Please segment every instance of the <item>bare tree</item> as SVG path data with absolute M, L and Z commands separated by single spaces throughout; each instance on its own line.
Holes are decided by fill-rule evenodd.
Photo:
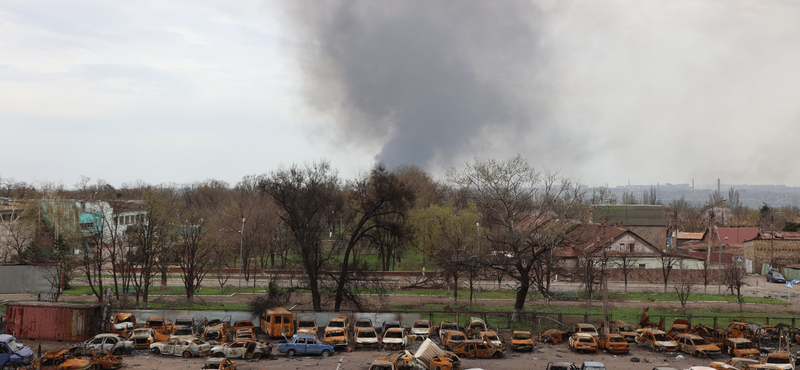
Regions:
M 630 193 L 626 191 L 626 192 L 623 193 L 622 202 L 624 204 L 637 204 L 636 197 L 634 193 L 630 192 Z
M 679 261 L 682 257 L 678 256 L 671 251 L 667 251 L 662 253 L 660 257 L 662 277 L 664 286 L 664 292 L 666 293 L 668 290 L 669 277 L 675 266 Z
M 378 230 L 383 231 L 382 236 L 405 237 L 405 215 L 414 199 L 414 194 L 395 174 L 389 173 L 383 165 L 376 165 L 367 176 L 348 184 L 346 194 L 347 207 L 343 211 L 344 222 L 348 225 L 346 233 L 339 233 L 340 239 L 344 244 L 344 253 L 338 275 L 335 279 L 337 283 L 335 294 L 334 311 L 339 312 L 343 301 L 348 280 L 348 273 L 350 269 L 350 257 L 357 245 L 363 240 L 372 238 Z
M 624 290 L 627 294 L 627 288 L 629 276 L 632 271 L 636 269 L 639 261 L 639 257 L 633 252 L 629 249 L 625 249 L 624 251 L 614 253 L 610 262 L 613 267 L 620 269 L 623 276 L 624 282 Z
M 146 212 L 142 221 L 127 228 L 128 236 L 131 243 L 131 250 L 126 258 L 131 264 L 130 270 L 133 284 L 136 289 L 137 306 L 141 297 L 144 308 L 147 308 L 149 299 L 149 290 L 151 286 L 159 264 L 167 264 L 170 259 L 168 253 L 175 239 L 176 222 L 176 212 L 172 190 L 147 190 L 143 193 L 146 206 L 142 209 Z M 162 275 L 167 272 L 162 270 Z
M 196 291 L 201 285 L 209 271 L 209 267 L 214 251 L 219 243 L 218 226 L 216 219 L 209 217 L 210 210 L 201 208 L 198 204 L 186 200 L 179 211 L 180 225 L 177 226 L 175 241 L 171 250 L 181 270 L 180 275 L 184 285 L 187 302 L 187 306 L 191 305 Z M 184 194 L 184 198 L 190 198 L 193 193 L 187 190 Z
M 693 292 L 693 286 L 691 282 L 687 281 L 681 281 L 679 286 L 674 287 L 676 293 L 682 307 L 683 315 L 686 315 L 687 303 L 689 297 Z
M 86 279 L 89 286 L 98 301 L 102 303 L 105 294 L 104 277 L 104 266 L 105 260 L 103 256 L 104 235 L 101 227 L 97 227 L 95 231 L 88 235 L 86 239 L 89 249 L 86 253 L 81 254 L 77 259 L 79 268 Z M 102 225 L 102 221 L 100 217 L 96 217 L 95 222 L 98 226 Z
M 24 255 L 25 251 L 30 245 L 34 239 L 36 227 L 36 218 L 38 205 L 34 202 L 21 201 L 11 203 L 12 207 L 10 214 L 0 216 L 0 261 L 7 263 Z
M 590 201 L 591 204 L 609 204 L 613 205 L 617 203 L 618 197 L 614 194 L 606 187 L 599 188 L 592 188 L 592 195 Z
M 649 192 L 644 190 L 642 198 L 642 204 L 647 205 L 660 205 L 662 200 L 658 199 L 657 190 L 654 186 L 650 186 Z
M 262 191 L 259 187 L 260 178 L 251 176 L 247 176 L 240 181 L 232 191 L 230 195 L 230 206 L 224 213 L 224 229 L 228 231 L 226 243 L 237 246 L 229 253 L 237 259 L 241 256 L 240 266 L 243 270 L 245 282 L 249 282 L 255 267 L 265 268 L 268 264 L 273 265 L 277 244 L 277 230 L 280 220 L 278 216 L 278 209 L 268 194 Z M 243 234 L 239 233 L 243 228 Z
M 579 272 L 584 289 L 588 296 L 587 306 L 591 306 L 593 295 L 602 277 L 601 274 L 602 261 L 601 254 L 597 253 L 594 253 L 594 250 L 582 250 L 578 257 L 577 271 Z
M 452 168 L 447 175 L 451 181 L 467 191 L 470 200 L 477 204 L 490 231 L 488 241 L 494 245 L 498 253 L 506 253 L 511 256 L 505 264 L 494 266 L 517 282 L 517 290 L 512 320 L 518 321 L 531 287 L 533 268 L 542 257 L 564 241 L 577 220 L 587 216 L 582 204 L 585 191 L 570 179 L 564 178 L 555 173 L 541 172 L 530 166 L 520 155 L 503 162 L 489 159 L 466 163 L 466 167 L 461 173 Z
M 731 293 L 735 293 L 739 304 L 740 312 L 743 311 L 743 301 L 741 293 L 741 289 L 746 283 L 747 274 L 744 267 L 734 264 L 729 264 L 724 267 L 722 272 L 723 276 L 723 282 Z
M 212 251 L 212 260 L 211 262 L 214 267 L 216 277 L 220 290 L 220 294 L 223 294 L 224 286 L 230 278 L 231 274 L 230 270 L 231 266 L 228 261 L 229 249 L 220 243 L 215 246 Z
M 307 283 L 311 293 L 313 310 L 322 311 L 322 298 L 319 284 L 322 266 L 329 260 L 331 251 L 329 246 L 321 241 L 329 214 L 341 211 L 341 184 L 337 173 L 331 167 L 329 162 L 323 161 L 302 167 L 295 165 L 287 169 L 281 168 L 264 177 L 259 183 L 260 190 L 271 196 L 281 211 L 280 217 L 290 230 L 307 277 Z

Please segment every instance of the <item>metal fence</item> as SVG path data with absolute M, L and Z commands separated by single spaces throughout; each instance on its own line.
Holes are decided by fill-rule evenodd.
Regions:
M 420 313 L 425 318 L 436 324 L 442 321 L 456 322 L 460 325 L 466 325 L 472 316 L 483 319 L 491 328 L 498 330 L 527 330 L 533 332 L 541 332 L 553 328 L 564 329 L 576 323 L 591 323 L 599 326 L 603 321 L 603 313 L 569 313 L 550 311 L 526 311 L 521 313 L 519 321 L 513 321 L 513 313 L 505 311 L 495 312 L 477 311 L 471 312 L 425 311 Z M 664 316 L 664 326 L 669 327 L 675 319 L 687 319 L 694 325 L 701 324 L 716 328 L 727 327 L 729 323 L 741 321 L 751 323 L 776 325 L 780 323 L 796 327 L 798 323 L 798 317 L 786 315 L 778 316 L 765 316 L 704 315 L 656 314 L 650 317 L 650 321 L 657 322 Z M 611 311 L 609 321 L 613 321 L 617 319 L 636 325 L 639 323 L 639 317 L 616 315 Z

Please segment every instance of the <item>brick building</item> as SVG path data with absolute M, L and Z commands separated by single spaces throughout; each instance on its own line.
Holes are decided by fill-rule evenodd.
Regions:
M 777 232 L 762 231 L 754 239 L 744 242 L 744 260 L 746 269 L 748 273 L 752 273 L 761 274 L 764 265 L 770 265 L 774 267 L 779 267 L 798 264 L 800 261 L 800 232 Z

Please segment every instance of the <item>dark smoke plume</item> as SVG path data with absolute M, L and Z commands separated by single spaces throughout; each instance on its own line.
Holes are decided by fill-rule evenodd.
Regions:
M 541 18 L 539 8 L 527 1 L 442 1 L 414 0 L 392 1 L 349 1 L 287 1 L 290 26 L 310 45 L 301 52 L 300 60 L 305 79 L 305 95 L 312 106 L 335 120 L 339 134 L 351 143 L 379 141 L 385 143 L 377 159 L 389 165 L 414 164 L 428 169 L 447 168 L 465 159 L 497 150 L 512 154 L 542 143 L 525 143 L 530 131 L 541 129 L 541 138 L 550 135 L 541 127 L 546 115 L 538 66 L 544 62 L 537 21 Z

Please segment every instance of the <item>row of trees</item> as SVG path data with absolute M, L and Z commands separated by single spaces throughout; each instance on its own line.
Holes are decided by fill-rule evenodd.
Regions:
M 589 189 L 558 173 L 534 168 L 520 155 L 507 160 L 477 159 L 447 173 L 447 182 L 438 182 L 417 167 L 402 167 L 391 171 L 379 165 L 352 180 L 343 180 L 327 161 L 283 167 L 263 175 L 246 177 L 233 186 L 215 179 L 186 186 L 153 186 L 142 183 L 115 188 L 101 180 L 92 185 L 86 176 L 70 191 L 55 187 L 48 190 L 48 197 L 94 200 L 140 199 L 139 205 L 120 203 L 113 207 L 92 210 L 100 215 L 102 231 L 90 234 L 79 232 L 60 242 L 71 245 L 67 250 L 87 249 L 71 267 L 69 258 L 63 259 L 64 269 L 79 268 L 100 301 L 105 297 L 104 274 L 112 274 L 113 294 L 122 299 L 129 290 L 146 308 L 150 289 L 159 275 L 164 286 L 172 268 L 177 268 L 186 289 L 187 302 L 191 302 L 198 287 L 209 276 L 215 276 L 221 288 L 229 280 L 232 268 L 242 266 L 245 283 L 255 282 L 252 272 L 256 269 L 301 269 L 307 277 L 300 283 L 311 293 L 313 309 L 318 310 L 331 303 L 333 310 L 370 308 L 358 293 L 366 289 L 377 291 L 385 289 L 380 280 L 369 275 L 368 270 L 388 270 L 411 248 L 417 249 L 432 269 L 438 269 L 455 288 L 463 278 L 471 289 L 479 279 L 488 277 L 513 280 L 517 291 L 513 316 L 518 319 L 530 291 L 550 296 L 550 282 L 556 271 L 553 251 L 559 246 L 577 243 L 588 234 L 584 232 L 590 204 L 613 204 L 618 201 L 606 188 Z M 702 229 L 710 217 L 702 207 L 691 206 L 682 199 L 669 203 L 683 230 Z M 40 190 L 12 181 L 2 181 L 4 194 L 35 198 Z M 20 260 L 31 262 L 45 244 L 29 241 L 16 254 Z M 121 212 L 121 206 L 143 215 L 135 224 L 121 227 L 113 215 Z M 595 264 L 587 263 L 586 280 L 592 284 Z M 648 202 L 659 202 L 653 194 L 644 194 Z M 671 269 L 665 268 L 665 282 Z M 4 221 L 3 227 L 16 224 Z

